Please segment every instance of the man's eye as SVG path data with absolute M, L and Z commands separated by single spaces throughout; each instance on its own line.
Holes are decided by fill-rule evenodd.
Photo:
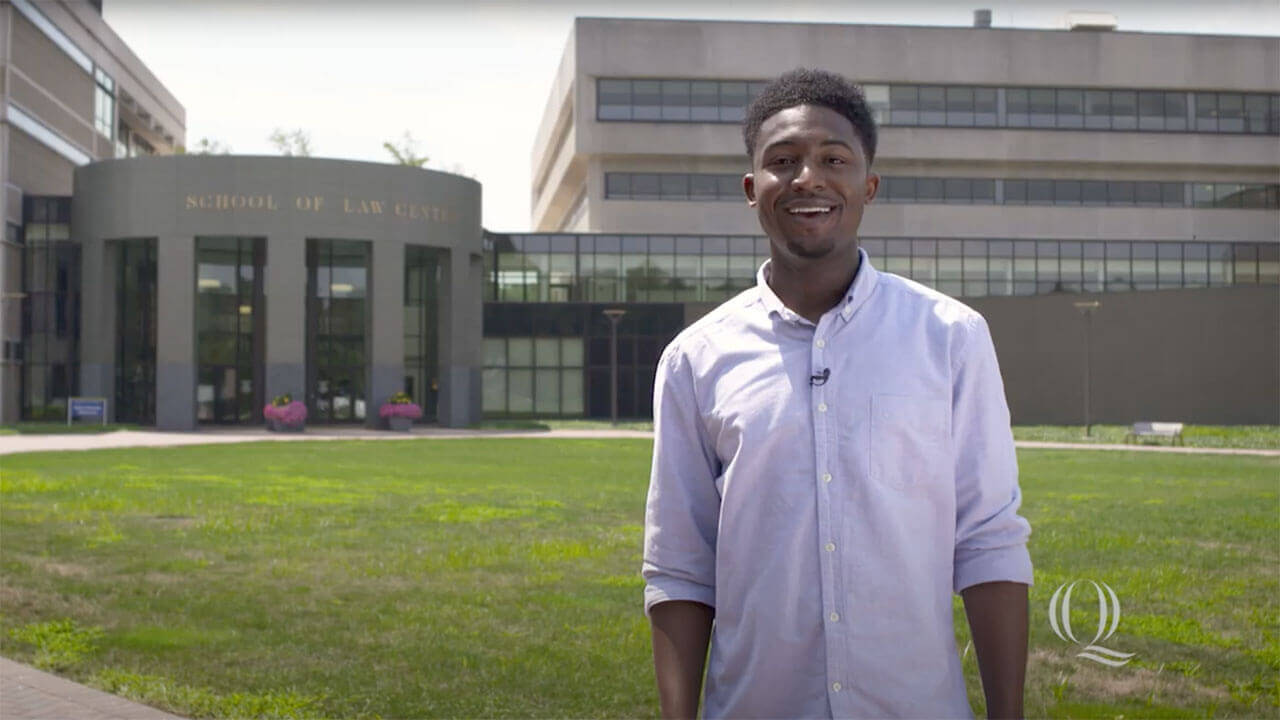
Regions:
M 842 158 L 838 157 L 833 157 L 828 160 L 829 163 L 837 165 L 841 165 L 848 164 L 848 161 Z
M 794 162 L 792 158 L 786 157 L 776 157 L 771 160 L 769 164 L 774 165 L 786 165 L 791 164 Z

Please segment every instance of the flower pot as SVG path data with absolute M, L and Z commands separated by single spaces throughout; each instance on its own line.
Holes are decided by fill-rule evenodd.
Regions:
M 389 417 L 387 420 L 389 430 L 400 432 L 410 432 L 414 421 L 410 418 L 404 417 Z
M 305 428 L 304 424 L 291 425 L 280 420 L 272 419 L 267 421 L 269 429 L 274 432 L 303 432 Z

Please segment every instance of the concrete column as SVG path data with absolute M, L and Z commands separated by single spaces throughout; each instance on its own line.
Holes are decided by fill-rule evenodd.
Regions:
M 265 281 L 266 328 L 265 363 L 265 403 L 280 394 L 289 393 L 297 400 L 305 403 L 306 308 L 307 292 L 306 243 L 304 236 L 270 236 L 267 241 Z
M 394 393 L 404 389 L 404 299 L 405 243 L 382 240 L 372 244 L 371 270 L 368 296 L 370 324 L 366 388 L 366 412 L 365 427 L 380 428 L 384 424 L 378 414 L 381 405 Z
M 156 426 L 161 431 L 194 431 L 196 427 L 196 400 L 195 275 L 195 246 L 194 237 L 158 237 L 157 251 Z
M 439 309 L 440 367 L 439 424 L 448 427 L 462 427 L 480 421 L 481 393 L 482 293 L 483 263 L 480 255 L 452 248 L 443 262 Z
M 88 397 L 103 397 L 108 399 L 108 420 L 114 422 L 116 412 L 114 379 L 116 356 L 116 315 L 117 311 L 116 288 L 118 269 L 115 248 L 104 241 L 96 239 L 81 240 L 81 279 L 80 395 Z

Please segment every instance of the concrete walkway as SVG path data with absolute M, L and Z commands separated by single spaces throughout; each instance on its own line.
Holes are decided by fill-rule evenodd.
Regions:
M 627 438 L 648 439 L 653 435 L 648 431 L 602 429 L 522 430 L 476 430 L 427 427 L 414 427 L 413 432 L 403 433 L 367 429 L 356 427 L 310 428 L 304 433 L 272 433 L 263 428 L 218 428 L 185 433 L 142 431 L 121 431 L 98 434 L 0 435 L 0 455 L 44 451 L 64 451 L 140 447 L 162 447 L 252 442 L 284 442 L 330 440 L 364 440 L 389 441 L 419 439 L 493 438 L 589 438 L 594 439 Z M 1016 443 L 1018 448 L 1234 455 L 1280 457 L 1280 450 L 1178 447 L 1154 445 L 1097 444 L 1021 441 Z
M 56 676 L 8 659 L 0 657 L 0 719 L 7 720 L 181 720 L 181 718 Z

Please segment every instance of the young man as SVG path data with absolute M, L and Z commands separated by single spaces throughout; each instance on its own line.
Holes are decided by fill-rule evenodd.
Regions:
M 1021 500 L 1008 412 L 990 334 L 982 317 L 962 304 L 916 283 L 877 271 L 856 241 L 859 223 L 880 182 L 872 170 L 877 132 L 861 91 L 846 79 L 828 72 L 796 70 L 773 81 L 749 107 L 743 133 L 753 172 L 744 176 L 744 191 L 771 243 L 771 257 L 758 272 L 757 284 L 686 329 L 666 349 L 659 365 L 655 393 L 656 438 L 647 510 L 644 557 L 645 607 L 652 624 L 655 666 L 663 716 L 694 717 L 709 643 L 704 712 L 706 717 L 966 717 L 970 715 L 952 621 L 952 592 L 963 596 L 991 717 L 1021 717 L 1027 641 L 1027 587 L 1033 578 L 1026 546 L 1030 525 L 1016 513 Z

